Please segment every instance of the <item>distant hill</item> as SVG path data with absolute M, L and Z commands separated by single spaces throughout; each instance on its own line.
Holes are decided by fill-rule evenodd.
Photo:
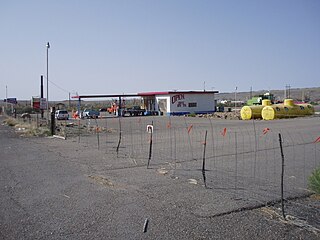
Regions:
M 320 103 L 320 87 L 316 87 L 312 88 L 291 88 L 290 91 L 290 98 L 295 99 L 293 100 L 297 101 L 307 100 L 311 102 L 316 102 Z M 251 97 L 256 96 L 263 94 L 267 92 L 274 94 L 276 100 L 283 100 L 284 98 L 285 90 L 258 90 L 260 91 L 244 92 L 237 92 L 236 97 L 237 95 L 237 101 L 246 101 L 251 98 Z M 235 97 L 235 93 L 233 92 L 231 93 L 220 93 L 216 95 L 216 99 L 223 100 L 231 100 L 233 101 Z M 287 92 L 287 97 L 289 94 L 287 90 Z

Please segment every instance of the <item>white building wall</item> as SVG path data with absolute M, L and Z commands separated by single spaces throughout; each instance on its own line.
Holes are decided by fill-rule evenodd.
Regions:
M 193 93 L 192 94 L 184 93 L 178 93 L 176 94 L 175 94 L 156 96 L 157 101 L 155 102 L 159 103 L 159 100 L 164 99 L 166 99 L 167 103 L 167 112 L 165 113 L 163 114 L 168 114 L 172 115 L 177 114 L 202 113 L 207 113 L 214 112 L 216 107 L 215 105 L 214 94 L 209 94 L 201 93 L 197 94 Z

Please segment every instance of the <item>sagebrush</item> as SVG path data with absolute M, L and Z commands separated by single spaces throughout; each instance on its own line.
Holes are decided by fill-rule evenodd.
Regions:
M 316 169 L 315 169 L 309 177 L 309 181 L 308 185 L 309 183 L 309 188 L 313 191 L 319 194 L 320 194 L 320 167 Z

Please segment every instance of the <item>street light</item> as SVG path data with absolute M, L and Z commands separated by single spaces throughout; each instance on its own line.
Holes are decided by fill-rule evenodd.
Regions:
M 47 58 L 47 121 L 49 121 L 49 83 L 48 68 L 48 60 L 49 62 L 48 56 L 50 45 L 48 41 L 46 45 L 47 51 L 47 56 L 46 54 Z

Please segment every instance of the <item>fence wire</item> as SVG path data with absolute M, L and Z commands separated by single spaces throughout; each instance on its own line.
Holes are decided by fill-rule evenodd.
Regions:
M 280 200 L 282 164 L 279 139 L 281 133 L 284 158 L 283 193 L 286 200 L 310 194 L 308 187 L 308 178 L 313 170 L 320 166 L 320 122 L 318 117 L 275 120 L 271 121 L 255 120 L 242 121 L 232 120 L 219 120 L 211 118 L 187 117 L 166 117 L 156 116 L 138 117 L 110 117 L 99 119 L 79 119 L 68 121 L 57 121 L 56 134 L 78 143 L 80 149 L 75 150 L 75 157 L 79 156 L 79 161 L 93 171 L 102 171 L 116 169 L 142 167 L 149 169 L 166 169 L 171 175 L 184 179 L 194 179 L 209 191 L 221 191 L 236 200 L 241 200 L 251 203 L 266 203 Z M 20 120 L 37 127 L 46 126 L 46 122 L 37 115 Z M 92 151 L 99 151 L 101 155 L 92 154 Z
M 149 161 L 149 168 L 159 168 L 163 167 L 170 170 L 172 174 L 189 179 L 198 179 L 206 188 L 214 190 L 222 190 L 231 194 L 234 198 L 264 202 L 274 201 L 280 199 L 281 169 L 281 158 L 278 133 L 281 133 L 285 161 L 284 176 L 284 194 L 287 199 L 307 194 L 308 177 L 315 168 L 320 166 L 320 143 L 316 140 L 319 136 L 320 123 L 316 118 L 263 121 L 251 120 L 247 121 L 217 120 L 209 118 L 175 117 L 137 117 L 111 118 L 82 120 L 76 123 L 73 128 L 64 127 L 68 137 L 78 138 L 79 144 L 83 144 L 87 149 L 94 149 L 101 151 L 115 161 L 108 169 L 116 168 L 147 167 Z M 152 132 L 148 130 L 148 126 L 152 126 Z

